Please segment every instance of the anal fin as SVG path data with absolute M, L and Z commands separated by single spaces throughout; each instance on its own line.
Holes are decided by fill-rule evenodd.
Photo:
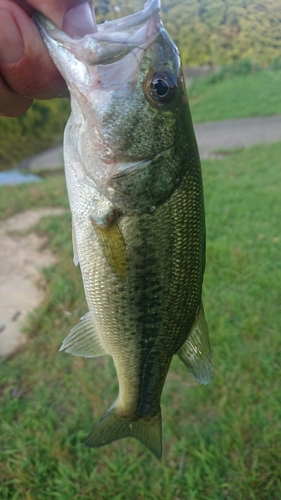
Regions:
M 108 354 L 107 352 L 101 344 L 94 328 L 93 322 L 89 311 L 80 321 L 70 332 L 63 342 L 60 351 L 65 350 L 66 352 L 76 356 L 91 357 L 96 357 Z
M 193 325 L 190 333 L 187 339 L 177 353 L 180 359 L 199 382 L 205 385 L 211 382 L 212 375 L 211 352 L 207 325 L 204 313 L 203 305 L 201 304 L 199 308 L 198 313 Z

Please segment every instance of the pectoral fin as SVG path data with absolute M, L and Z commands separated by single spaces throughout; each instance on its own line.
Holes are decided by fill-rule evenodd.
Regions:
M 68 353 L 78 356 L 89 357 L 96 357 L 108 354 L 101 344 L 97 335 L 89 312 L 81 320 L 70 332 L 63 342 L 60 351 L 64 350 Z
M 209 338 L 207 325 L 204 314 L 203 305 L 201 304 L 197 315 L 188 338 L 177 353 L 180 359 L 199 382 L 205 385 L 211 382 L 212 375 L 211 354 Z
M 119 276 L 125 278 L 127 274 L 127 265 L 126 246 L 124 238 L 120 229 L 117 222 L 115 221 L 106 227 L 99 226 L 93 222 L 93 226 L 102 248 L 107 261 L 115 273 Z

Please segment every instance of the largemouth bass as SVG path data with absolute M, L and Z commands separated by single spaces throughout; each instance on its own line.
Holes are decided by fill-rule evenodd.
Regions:
M 160 459 L 162 452 L 162 440 L 160 398 L 172 357 L 177 354 L 198 381 L 207 385 L 211 379 L 211 358 L 208 334 L 201 298 L 205 258 L 205 229 L 203 195 L 199 155 L 186 93 L 178 49 L 165 31 L 160 18 L 160 0 L 149 0 L 141 12 L 97 26 L 97 31 L 81 37 L 71 37 L 38 13 L 37 22 L 50 54 L 69 87 L 72 112 L 65 130 L 64 143 L 65 172 L 73 223 L 74 262 L 80 265 L 89 310 L 64 341 L 61 348 L 74 355 L 92 357 L 110 354 L 113 358 L 119 382 L 119 397 L 94 427 L 86 442 L 87 446 L 98 447 L 129 436 L 139 439 Z

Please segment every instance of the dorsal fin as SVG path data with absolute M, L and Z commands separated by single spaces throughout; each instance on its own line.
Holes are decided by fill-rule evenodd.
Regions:
M 207 323 L 206 322 L 202 303 L 199 308 L 198 313 L 188 337 L 177 354 L 183 363 L 199 382 L 205 385 L 210 383 L 212 376 L 211 353 L 210 346 Z

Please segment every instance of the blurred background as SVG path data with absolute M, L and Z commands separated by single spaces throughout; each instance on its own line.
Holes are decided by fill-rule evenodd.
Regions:
M 179 48 L 186 75 L 190 78 L 207 74 L 212 70 L 216 70 L 216 79 L 225 77 L 225 71 L 230 76 L 234 73 L 245 74 L 272 68 L 277 71 L 281 69 L 280 4 L 279 0 L 208 0 L 162 0 L 162 18 L 166 29 Z M 0 170 L 4 170 L 47 148 L 58 144 L 61 140 L 62 132 L 69 113 L 69 106 L 65 99 L 45 102 L 35 102 L 31 110 L 20 118 L 11 119 L 0 118 Z M 97 19 L 100 23 L 107 19 L 124 16 L 141 9 L 145 1 L 126 0 L 120 1 L 104 0 L 95 2 Z M 194 120 L 198 121 L 196 114 Z M 200 122 L 205 118 L 200 117 Z
M 279 500 L 281 496 L 281 390 L 281 220 L 280 216 L 281 164 L 281 0 L 162 0 L 162 19 L 165 27 L 179 48 L 184 68 L 190 105 L 202 159 L 207 229 L 207 260 L 203 295 L 213 354 L 214 377 L 211 386 L 201 387 L 177 359 L 173 360 L 163 392 L 162 403 L 164 455 L 160 463 L 136 440 L 125 439 L 100 449 L 88 450 L 83 443 L 93 425 L 116 398 L 118 385 L 112 359 L 89 360 L 58 353 L 61 342 L 87 309 L 79 271 L 72 262 L 71 225 L 61 154 L 62 134 L 70 109 L 68 98 L 34 102 L 30 110 L 19 118 L 0 118 L 0 171 L 0 214 L 0 495 L 1 499 L 47 500 L 52 499 L 178 500 L 249 499 Z M 143 7 L 144 1 L 103 0 L 95 3 L 98 22 L 129 14 Z

